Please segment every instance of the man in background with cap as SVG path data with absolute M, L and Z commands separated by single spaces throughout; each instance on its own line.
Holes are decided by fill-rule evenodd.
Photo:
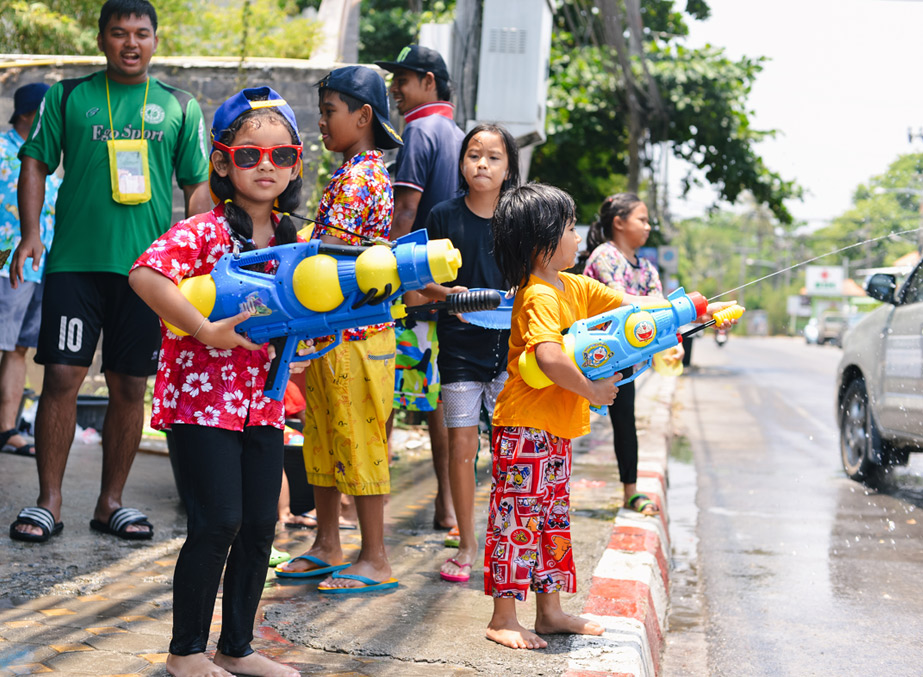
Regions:
M 141 511 L 122 505 L 122 493 L 140 442 L 147 377 L 156 373 L 160 343 L 159 318 L 128 286 L 128 270 L 141 253 L 172 225 L 172 175 L 184 193 L 187 217 L 213 208 L 207 186 L 208 159 L 202 110 L 192 96 L 149 77 L 148 66 L 158 44 L 156 10 L 147 0 L 107 0 L 100 10 L 97 45 L 106 58 L 106 70 L 55 84 L 46 94 L 30 134 L 19 153 L 22 165 L 18 194 L 23 239 L 12 256 L 11 283 L 15 288 L 22 280 L 27 259 L 36 268 L 43 249 L 39 236 L 39 215 L 44 195 L 44 181 L 63 158 L 64 178 L 56 204 L 55 243 L 48 259 L 36 362 L 45 366 L 35 430 L 39 486 L 37 505 L 23 509 L 9 529 L 14 540 L 44 542 L 62 531 L 62 482 L 75 431 L 77 394 L 91 365 L 99 337 L 103 333 L 102 366 L 108 388 L 108 406 L 102 432 L 102 481 L 90 528 L 127 540 L 150 539 L 154 528 Z
M 431 209 L 439 203 L 457 196 L 460 146 L 465 133 L 454 123 L 454 107 L 449 100 L 451 92 L 447 67 L 441 55 L 433 49 L 417 45 L 404 47 L 395 61 L 378 61 L 377 65 L 393 74 L 390 90 L 398 110 L 404 117 L 406 125 L 403 131 L 404 146 L 399 152 L 392 175 L 395 209 L 392 239 L 423 228 Z M 404 369 L 399 369 L 395 405 L 410 410 L 426 411 L 437 484 L 434 529 L 451 529 L 457 526 L 449 482 L 448 438 L 439 395 L 439 382 L 436 364 L 438 349 L 434 322 L 417 322 L 415 327 L 399 327 L 398 352 L 405 343 L 416 343 L 414 355 L 424 357 L 418 369 L 426 371 L 416 379 L 400 378 Z M 426 383 L 426 393 L 412 393 L 413 383 Z M 446 545 L 456 545 L 454 531 Z M 405 301 L 414 303 L 414 293 L 405 296 Z M 412 369 L 405 358 L 403 367 Z
M 17 416 L 25 385 L 26 367 L 26 351 L 37 346 L 43 288 L 44 254 L 36 271 L 31 268 L 24 271 L 24 281 L 15 290 L 11 287 L 8 267 L 0 263 L 0 368 L 0 447 L 1 451 L 31 456 L 35 455 L 35 447 L 19 434 Z M 20 227 L 17 200 L 17 189 L 21 164 L 18 155 L 49 85 L 42 83 L 32 83 L 19 87 L 14 94 L 14 111 L 10 121 L 12 128 L 0 136 L 0 252 L 11 253 L 20 243 Z M 52 174 L 45 179 L 45 196 L 39 217 L 41 242 L 46 250 L 51 246 L 54 229 L 54 205 L 61 180 Z

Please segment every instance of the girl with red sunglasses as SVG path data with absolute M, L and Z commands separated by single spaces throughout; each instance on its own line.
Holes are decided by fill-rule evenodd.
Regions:
M 227 100 L 216 112 L 212 135 L 210 188 L 218 203 L 214 210 L 177 223 L 139 258 L 129 276 L 131 287 L 162 319 L 186 333 L 182 337 L 163 327 L 160 361 L 152 403 L 152 427 L 171 430 L 180 491 L 188 516 L 188 533 L 175 567 L 173 631 L 166 667 L 171 675 L 214 674 L 244 674 L 294 677 L 300 673 L 252 650 L 251 645 L 254 621 L 265 578 L 275 529 L 277 501 L 281 486 L 283 455 L 283 405 L 262 394 L 271 361 L 267 346 L 252 343 L 234 328 L 249 316 L 247 312 L 212 323 L 183 296 L 177 285 L 184 278 L 209 274 L 222 254 L 296 242 L 296 230 L 288 214 L 297 208 L 302 185 L 300 160 L 302 147 L 293 112 L 277 93 L 265 87 L 244 90 Z M 205 653 L 217 593 L 224 569 L 223 620 L 214 661 Z

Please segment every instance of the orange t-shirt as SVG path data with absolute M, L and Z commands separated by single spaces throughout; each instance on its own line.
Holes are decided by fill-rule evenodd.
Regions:
M 493 420 L 495 426 L 517 426 L 537 428 L 559 437 L 571 439 L 590 432 L 588 400 L 555 384 L 541 389 L 534 389 L 526 384 L 519 373 L 518 360 L 523 351 L 533 351 L 537 344 L 545 342 L 563 343 L 562 331 L 577 321 L 614 309 L 622 304 L 624 294 L 585 276 L 559 273 L 565 290 L 559 290 L 533 275 L 525 286 L 517 293 L 513 308 L 508 363 L 508 378 L 497 400 Z

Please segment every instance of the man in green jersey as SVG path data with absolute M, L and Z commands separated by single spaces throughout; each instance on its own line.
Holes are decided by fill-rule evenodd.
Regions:
M 100 12 L 98 46 L 106 57 L 106 69 L 85 77 L 56 83 L 47 93 L 20 153 L 22 164 L 18 193 L 22 240 L 11 260 L 11 284 L 20 283 L 27 258 L 37 267 L 43 249 L 38 233 L 45 177 L 56 169 L 63 152 L 64 177 L 56 205 L 55 243 L 46 260 L 45 297 L 36 361 L 45 365 L 43 387 L 37 412 L 35 437 L 40 490 L 36 507 L 25 508 L 10 527 L 10 537 L 19 540 L 43 542 L 61 532 L 62 479 L 75 431 L 77 394 L 92 361 L 100 333 L 104 333 L 102 367 L 109 390 L 109 404 L 102 431 L 103 459 L 101 490 L 90 527 L 125 539 L 149 539 L 154 529 L 142 512 L 122 506 L 122 492 L 140 441 L 146 378 L 157 371 L 160 340 L 158 319 L 127 285 L 127 274 L 135 259 L 171 225 L 173 173 L 184 194 L 187 216 L 210 210 L 213 205 L 206 186 L 208 165 L 204 123 L 200 107 L 190 94 L 170 87 L 148 76 L 148 65 L 158 43 L 156 9 L 146 0 L 107 0 Z

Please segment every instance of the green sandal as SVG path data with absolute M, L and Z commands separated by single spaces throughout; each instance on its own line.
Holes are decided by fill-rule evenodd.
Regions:
M 627 505 L 628 508 L 646 516 L 653 516 L 659 514 L 660 510 L 656 503 L 650 499 L 650 497 L 644 494 L 638 493 L 629 498 Z M 653 507 L 653 511 L 649 512 L 643 512 L 647 509 Z
M 272 545 L 269 562 L 269 566 L 274 568 L 284 562 L 288 561 L 291 557 L 290 553 L 278 550 Z

